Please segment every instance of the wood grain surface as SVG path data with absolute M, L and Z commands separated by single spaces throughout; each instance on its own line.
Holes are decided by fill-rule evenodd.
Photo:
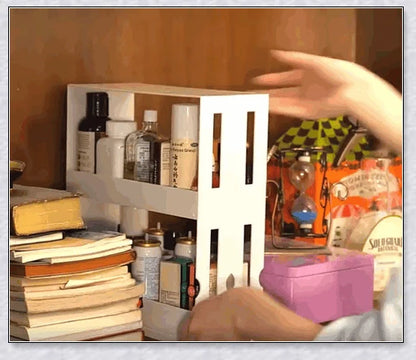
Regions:
M 70 83 L 137 82 L 221 89 L 251 89 L 249 82 L 251 76 L 283 68 L 272 60 L 268 51 L 273 48 L 302 51 L 366 63 L 370 67 L 377 68 L 378 60 L 382 61 L 384 72 L 394 71 L 393 78 L 401 77 L 401 35 L 401 10 L 371 10 L 364 14 L 361 10 L 337 8 L 325 9 L 307 8 L 233 9 L 229 8 L 213 9 L 202 8 L 182 9 L 157 8 L 111 9 L 53 8 L 11 8 L 10 13 L 10 158 L 25 161 L 28 167 L 17 183 L 64 188 L 65 181 L 66 84 Z M 167 100 L 159 97 L 138 96 L 136 100 L 136 120 L 140 125 L 144 108 L 158 108 L 161 132 L 168 136 L 170 132 L 170 105 L 174 99 Z M 273 141 L 294 122 L 292 118 L 272 117 L 270 121 L 269 142 Z

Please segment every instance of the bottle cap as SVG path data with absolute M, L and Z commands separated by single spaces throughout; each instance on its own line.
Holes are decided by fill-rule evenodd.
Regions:
M 196 142 L 198 141 L 198 130 L 199 110 L 199 106 L 196 104 L 173 104 L 172 109 L 171 136 L 172 139 L 189 139 Z
M 153 123 L 157 122 L 157 111 L 155 110 L 145 110 L 144 113 L 144 122 L 153 122 Z
M 310 162 L 311 159 L 309 155 L 303 155 L 299 156 L 297 160 L 300 161 L 306 162 Z
M 108 117 L 109 111 L 109 103 L 108 94 L 104 92 L 89 92 L 91 93 L 87 93 L 87 115 L 89 115 L 99 117 Z
M 122 139 L 123 138 L 124 138 L 129 134 L 137 130 L 137 123 L 134 121 L 120 121 L 112 120 L 106 122 L 106 133 L 109 137 Z

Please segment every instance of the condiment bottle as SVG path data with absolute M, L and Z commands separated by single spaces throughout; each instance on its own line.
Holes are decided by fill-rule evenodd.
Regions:
M 180 257 L 191 258 L 195 263 L 196 255 L 196 240 L 192 237 L 192 233 L 190 230 L 188 233 L 188 237 L 180 237 L 177 241 L 176 243 L 174 252 L 175 256 Z
M 199 106 L 195 104 L 173 104 L 172 109 L 171 134 L 171 149 L 170 172 L 170 185 L 179 188 L 191 189 L 197 170 L 198 140 L 199 110 Z
M 105 136 L 106 128 L 106 123 L 109 118 L 108 116 L 109 112 L 108 105 L 109 103 L 108 94 L 104 92 L 93 92 L 91 93 L 87 93 L 87 101 L 86 116 L 81 121 L 78 127 L 77 140 L 77 152 L 78 170 L 92 173 L 96 173 L 96 145 L 99 139 Z
M 107 175 L 116 178 L 122 178 L 123 174 L 125 146 L 125 140 L 126 136 L 137 129 L 137 124 L 133 121 L 107 121 L 106 130 L 107 137 L 101 138 L 97 143 L 97 174 Z

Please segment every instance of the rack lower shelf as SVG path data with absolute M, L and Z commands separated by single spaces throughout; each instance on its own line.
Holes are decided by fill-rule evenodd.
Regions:
M 143 329 L 146 337 L 162 341 L 175 341 L 179 340 L 180 334 L 180 325 L 189 315 L 191 311 L 144 298 L 143 299 L 143 306 L 142 310 L 143 318 Z

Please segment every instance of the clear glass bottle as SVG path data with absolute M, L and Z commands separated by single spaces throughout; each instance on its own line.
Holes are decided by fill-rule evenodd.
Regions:
M 374 299 L 378 301 L 388 283 L 391 274 L 395 268 L 401 269 L 403 248 L 403 222 L 401 208 L 401 190 L 398 181 L 390 171 L 392 159 L 388 157 L 376 156 L 361 160 L 361 170 L 355 175 L 356 185 L 353 194 L 362 198 L 367 207 L 357 221 L 346 243 L 346 248 L 364 252 L 374 256 Z
M 162 139 L 157 133 L 157 111 L 153 110 L 144 110 L 144 121 L 141 129 L 128 135 L 126 139 L 125 149 L 124 172 L 124 178 L 134 180 L 151 183 L 157 183 L 155 172 L 155 163 L 154 159 L 155 155 L 155 146 L 159 145 Z

